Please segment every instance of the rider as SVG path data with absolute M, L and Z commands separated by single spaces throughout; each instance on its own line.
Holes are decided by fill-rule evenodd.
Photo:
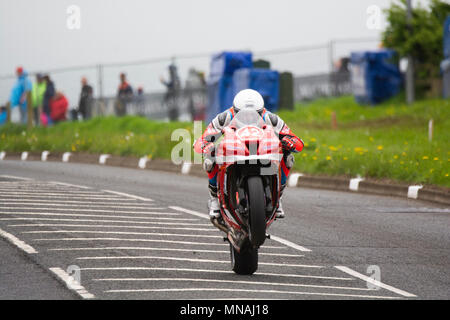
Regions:
M 208 126 L 204 133 L 194 144 L 194 150 L 207 156 L 204 162 L 203 167 L 207 172 L 209 179 L 209 184 L 210 198 L 208 203 L 209 215 L 211 219 L 220 217 L 220 207 L 217 192 L 217 178 L 219 166 L 209 157 L 213 154 L 215 147 L 214 143 L 206 140 L 206 137 L 212 135 L 216 136 L 221 135 L 222 129 L 229 125 L 236 114 L 243 109 L 252 109 L 258 112 L 261 116 L 266 124 L 273 126 L 276 134 L 278 134 L 281 141 L 284 156 L 281 162 L 281 188 L 279 205 L 276 212 L 276 218 L 284 218 L 284 213 L 281 203 L 281 194 L 286 186 L 287 178 L 294 162 L 294 158 L 292 153 L 300 152 L 304 146 L 303 141 L 296 136 L 292 132 L 282 119 L 264 108 L 264 101 L 261 95 L 257 91 L 250 89 L 246 89 L 241 91 L 235 96 L 232 107 L 217 115 Z

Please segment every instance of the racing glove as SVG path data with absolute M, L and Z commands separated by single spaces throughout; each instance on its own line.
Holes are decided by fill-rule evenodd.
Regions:
M 300 152 L 303 148 L 303 144 L 302 140 L 296 137 L 292 136 L 284 136 L 281 140 L 282 146 L 284 150 L 291 152 Z

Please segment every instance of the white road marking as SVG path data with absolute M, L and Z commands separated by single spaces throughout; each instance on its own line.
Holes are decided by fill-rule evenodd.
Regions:
M 8 201 L 12 202 L 13 201 L 21 203 L 22 202 L 29 202 L 38 203 L 36 202 L 58 204 L 60 203 L 67 204 L 71 203 L 76 204 L 102 204 L 112 206 L 119 206 L 132 204 L 136 204 L 135 200 L 129 199 L 124 199 L 114 198 L 107 202 L 95 201 L 91 201 L 87 200 L 83 201 L 79 200 L 69 200 L 51 199 L 45 200 L 47 199 L 8 199 L 4 201 Z M 152 205 L 149 202 L 148 206 Z M 128 203 L 126 203 L 126 202 L 128 201 L 132 201 Z
M 104 215 L 90 214 L 68 213 L 57 213 L 39 212 L 33 213 L 35 212 L 0 212 L 0 215 L 27 215 L 48 216 L 68 216 L 89 217 L 94 217 L 113 218 L 134 219 L 142 219 L 144 220 L 153 219 L 153 217 L 144 217 L 138 216 L 140 217 L 130 216 L 126 216 Z M 180 219 L 183 220 L 190 220 L 188 219 Z M 168 218 L 163 218 L 166 219 L 170 219 Z
M 293 243 L 289 241 L 273 235 L 271 235 L 271 239 L 278 242 L 295 249 L 304 252 L 310 252 L 311 250 Z M 209 215 L 205 214 L 195 211 L 176 206 L 171 206 L 168 208 L 175 210 L 183 212 L 209 220 Z
M 144 201 L 154 201 L 151 199 L 129 194 L 121 192 L 114 191 L 108 190 L 102 190 L 102 191 L 115 194 L 134 199 Z
M 103 292 L 110 293 L 133 293 L 152 292 L 191 292 L 198 291 L 202 292 L 206 291 L 219 292 L 231 292 L 262 293 L 284 294 L 293 295 L 308 295 L 327 296 L 346 297 L 350 297 L 368 299 L 399 299 L 395 297 L 385 296 L 359 295 L 351 294 L 325 293 L 308 292 L 292 291 L 270 290 L 258 290 L 246 289 L 232 288 L 228 289 L 224 288 L 168 288 L 164 289 L 129 289 L 107 290 Z
M 80 296 L 84 299 L 91 299 L 95 298 L 95 296 L 89 292 L 71 276 L 66 272 L 60 268 L 50 268 L 51 271 L 63 281 L 65 282 L 68 288 L 74 291 Z
M 146 259 L 167 260 L 192 262 L 199 263 L 213 263 L 228 264 L 231 262 L 222 260 L 198 259 L 194 259 L 173 257 L 153 256 L 101 256 L 97 257 L 79 257 L 75 260 L 122 260 L 129 259 L 133 260 Z M 263 262 L 259 262 L 258 265 L 264 265 L 282 267 L 288 267 L 311 268 L 325 268 L 322 266 L 314 265 L 292 264 L 273 263 Z
M 154 215 L 180 216 L 182 214 L 170 212 L 163 212 L 157 211 L 159 212 L 149 211 L 126 211 L 116 210 L 90 209 L 84 209 L 76 208 L 78 209 L 68 208 L 45 208 L 23 207 L 2 207 L 2 209 L 7 209 L 36 210 L 44 210 L 46 209 L 54 211 L 67 211 L 74 212 L 72 211 L 83 212 L 95 212 L 112 213 L 131 214 Z M 15 212 L 10 212 L 13 213 Z
M 16 176 L 8 175 L 0 175 L 1 177 L 14 179 L 26 181 L 31 181 L 34 179 L 29 178 Z M 11 183 L 10 181 L 5 181 L 6 184 Z
M 92 279 L 93 281 L 102 282 L 127 282 L 125 281 L 134 282 L 149 282 L 153 281 L 157 282 L 162 281 L 168 282 L 166 281 L 197 282 L 218 283 L 241 284 L 257 285 L 274 286 L 304 287 L 312 288 L 331 289 L 345 290 L 366 291 L 375 291 L 374 289 L 370 289 L 366 288 L 338 286 L 318 285 L 291 283 L 264 282 L 251 281 L 233 280 L 208 279 L 190 278 L 102 278 L 100 279 Z
M 7 232 L 0 229 L 0 236 L 19 248 L 29 254 L 34 254 L 38 252 L 31 246 L 27 244 L 23 241 L 19 239 L 13 235 Z
M 186 213 L 209 220 L 209 215 L 195 211 L 183 208 L 176 206 L 169 206 L 169 208 L 175 210 L 180 211 Z
M 188 272 L 215 273 L 235 274 L 230 270 L 193 269 L 187 268 L 173 268 L 151 267 L 85 267 L 80 269 L 83 271 L 165 271 Z M 300 278 L 309 278 L 316 279 L 331 280 L 354 281 L 354 278 L 334 277 L 320 276 L 308 275 L 294 274 L 290 274 L 282 273 L 284 274 L 270 273 L 265 273 L 257 271 L 254 275 L 257 276 L 272 276 L 277 277 Z
M 37 231 L 25 231 L 20 233 L 25 234 L 50 234 L 65 233 L 72 234 L 70 233 L 78 234 L 76 233 L 89 234 L 105 234 L 128 235 L 135 235 L 152 236 L 175 237 L 183 237 L 206 238 L 217 238 L 221 239 L 224 237 L 213 235 L 187 234 L 166 233 L 144 232 L 131 232 L 109 231 L 102 231 L 70 230 L 61 230 L 43 231 L 39 230 Z
M 345 266 L 336 266 L 334 267 L 341 271 L 351 275 L 357 278 L 361 279 L 378 287 L 383 288 L 390 291 L 403 296 L 408 297 L 418 297 L 415 295 L 383 283 L 372 278 L 357 272 Z
M 118 197 L 94 196 L 81 195 L 77 196 L 67 195 L 62 195 L 63 198 L 78 199 L 102 200 L 121 201 L 122 199 Z M 17 198 L 24 199 L 31 198 L 30 200 L 33 198 L 43 198 L 54 199 L 56 195 L 57 196 L 61 196 L 60 194 L 50 195 L 25 195 L 27 196 L 19 195 L 6 195 L 0 194 L 0 198 L 4 198 L 8 199 L 13 198 Z
M 169 251 L 190 252 L 210 253 L 221 254 L 229 254 L 229 250 L 210 250 L 190 249 L 168 248 L 143 247 L 142 247 L 88 247 L 84 248 L 58 248 L 48 249 L 48 251 L 90 251 L 125 250 L 132 250 L 155 251 Z M 274 256 L 289 256 L 300 257 L 302 256 L 294 255 L 275 254 L 269 253 L 259 253 L 259 255 Z
M 59 241 L 57 242 L 64 241 L 110 241 L 133 242 L 146 242 L 167 243 L 184 244 L 193 245 L 216 246 L 224 246 L 228 247 L 230 245 L 219 243 L 213 243 L 209 242 L 205 243 L 199 242 L 179 241 L 173 240 L 151 239 L 138 239 L 116 238 L 103 237 L 101 238 L 47 238 L 33 239 L 33 241 Z
M 22 220 L 29 221 L 64 221 L 71 222 L 69 221 L 80 222 L 94 222 L 125 223 L 131 223 L 128 221 L 119 220 L 89 219 L 69 219 L 47 218 L 32 218 L 26 217 L 24 218 L 0 218 L 0 221 L 24 221 Z M 197 221 L 196 219 L 182 218 L 175 218 L 153 217 L 149 217 L 148 220 L 162 220 L 167 221 L 165 220 L 175 221 Z M 147 224 L 176 225 L 180 224 L 177 222 L 172 223 L 168 222 L 144 221 L 133 221 L 132 224 Z
M 271 235 L 271 239 L 278 242 L 283 244 L 287 246 L 303 252 L 311 252 L 311 250 L 284 239 L 274 235 Z
M 146 247 L 88 247 L 86 248 L 58 248 L 46 249 L 49 251 L 93 251 L 116 250 L 133 250 L 156 251 L 167 251 L 188 252 L 215 253 L 225 254 L 229 254 L 229 251 L 225 250 L 208 250 L 196 249 L 192 248 L 192 249 L 169 248 Z
M 198 231 L 217 232 L 217 230 L 213 228 L 199 228 L 181 227 L 159 226 L 133 226 L 111 225 L 95 225 L 66 224 L 20 224 L 18 225 L 8 225 L 8 227 L 75 227 L 98 228 L 114 228 L 137 229 L 152 229 L 175 230 L 183 230 Z M 180 223 L 179 226 L 184 224 Z
M 84 186 L 73 184 L 63 182 L 55 181 L 50 181 L 47 183 L 54 184 L 55 184 L 63 186 L 79 188 L 84 189 L 91 189 L 90 187 Z
M 51 210 L 53 209 L 49 207 L 77 207 L 75 208 L 84 207 L 98 207 L 102 208 L 109 207 L 113 207 L 121 209 L 142 209 L 159 210 L 163 210 L 168 208 L 160 207 L 153 207 L 153 204 L 149 204 L 145 206 L 131 206 L 119 204 L 115 204 L 109 205 L 106 203 L 102 205 L 95 204 L 98 202 L 94 202 L 91 204 L 84 204 L 84 202 L 75 204 L 67 204 L 63 203 L 59 204 L 51 203 L 33 203 L 33 206 L 41 206 L 46 208 L 38 208 L 44 210 L 46 209 Z M 2 203 L 6 205 L 14 205 L 21 204 L 24 201 L 18 200 L 16 201 L 3 201 Z M 21 208 L 20 206 L 16 206 L 13 208 Z

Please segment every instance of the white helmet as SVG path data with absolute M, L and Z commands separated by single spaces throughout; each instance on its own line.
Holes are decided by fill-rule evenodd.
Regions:
M 246 89 L 239 92 L 235 97 L 233 101 L 233 106 L 236 112 L 238 112 L 243 109 L 252 109 L 260 113 L 264 108 L 264 100 L 260 93 L 254 90 L 250 89 Z

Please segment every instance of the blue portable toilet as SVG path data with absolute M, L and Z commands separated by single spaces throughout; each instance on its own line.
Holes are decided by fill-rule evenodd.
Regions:
M 351 53 L 350 66 L 351 75 L 352 91 L 357 102 L 361 104 L 377 104 L 395 95 L 401 90 L 402 80 L 402 76 L 398 66 L 391 61 L 396 55 L 395 51 L 391 50 L 380 50 L 378 51 L 373 51 L 355 52 Z
M 248 52 L 223 52 L 213 56 L 211 62 L 210 73 L 207 84 L 208 92 L 208 103 L 206 119 L 209 123 L 217 114 L 232 106 L 233 98 L 234 99 L 232 81 L 234 72 L 241 68 L 252 68 L 253 65 L 252 60 L 252 53 Z
M 252 69 L 248 68 L 244 68 L 236 71 L 233 76 L 233 95 L 235 95 L 241 90 L 250 88 L 259 92 L 263 96 L 266 108 L 272 112 L 277 112 L 279 105 L 279 74 L 277 71 L 257 68 Z
M 443 38 L 444 55 L 444 59 L 449 59 L 450 57 L 450 14 L 446 19 L 444 23 Z
M 0 125 L 5 124 L 7 120 L 7 112 L 5 111 L 0 111 Z

